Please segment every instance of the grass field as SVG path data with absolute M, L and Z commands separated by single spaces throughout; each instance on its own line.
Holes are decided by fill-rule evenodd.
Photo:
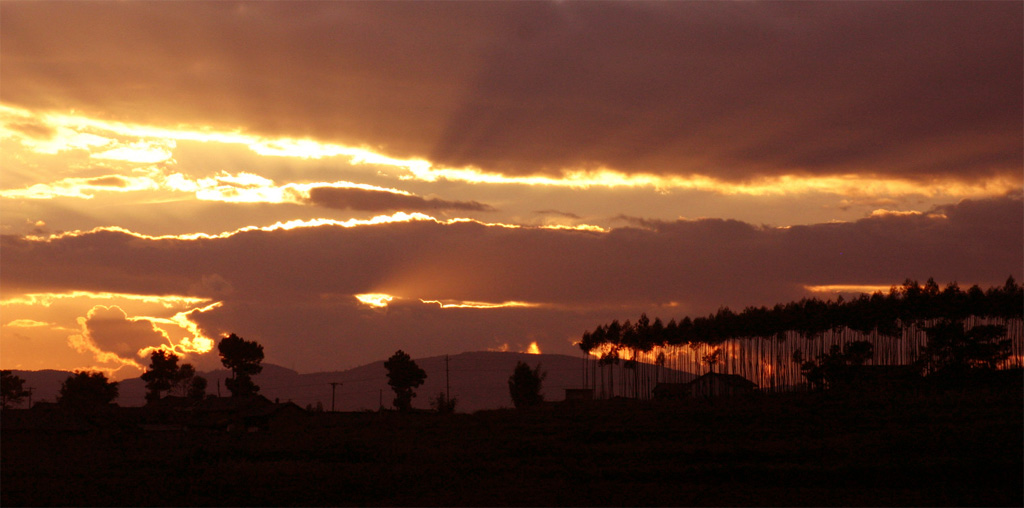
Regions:
M 2 505 L 131 506 L 436 505 L 547 505 L 624 506 L 660 505 L 849 506 L 1023 506 L 1024 498 L 1024 405 L 1020 385 L 1003 390 L 984 389 L 875 397 L 841 397 L 825 394 L 784 394 L 736 400 L 670 403 L 611 400 L 571 406 L 552 405 L 528 411 L 504 410 L 452 415 L 377 413 L 320 414 L 301 430 L 251 433 L 100 431 L 71 435 L 8 431 L 2 435 Z

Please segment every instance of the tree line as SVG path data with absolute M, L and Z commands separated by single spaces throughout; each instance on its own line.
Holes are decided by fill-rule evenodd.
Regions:
M 151 353 L 149 366 L 140 378 L 145 381 L 147 404 L 156 403 L 168 394 L 199 401 L 206 397 L 207 380 L 198 374 L 191 364 L 178 364 L 180 358 L 171 351 L 160 349 Z M 232 376 L 224 381 L 232 397 L 250 397 L 258 395 L 260 388 L 252 378 L 262 372 L 263 348 L 258 342 L 246 340 L 232 333 L 222 338 L 218 344 L 218 352 L 223 366 L 231 370 Z M 63 381 L 57 400 L 59 407 L 77 412 L 93 412 L 109 406 L 118 396 L 120 383 L 109 380 L 102 372 L 76 371 Z M 392 405 L 400 412 L 412 411 L 412 399 L 416 396 L 415 389 L 423 384 L 427 375 L 405 351 L 399 350 L 384 363 L 389 385 L 396 395 Z M 541 385 L 545 375 L 538 366 L 533 369 L 519 361 L 508 381 L 511 399 L 517 408 L 536 406 L 542 402 Z M 4 369 L 0 374 L 0 404 L 4 410 L 18 404 L 30 393 L 24 387 L 25 380 Z M 457 399 L 442 391 L 430 401 L 433 408 L 439 413 L 454 413 Z
M 992 349 L 989 360 L 976 359 L 975 364 L 988 362 L 993 368 L 1024 367 L 1024 289 L 1010 276 L 1004 285 L 983 290 L 977 284 L 964 291 L 954 281 L 941 288 L 932 277 L 923 285 L 909 279 L 885 293 L 864 294 L 849 300 L 808 298 L 774 306 L 748 307 L 738 313 L 724 306 L 714 314 L 664 322 L 658 317 L 652 321 L 644 313 L 635 322 L 614 320 L 585 332 L 577 345 L 584 354 L 583 384 L 596 390 L 599 396 L 647 397 L 655 383 L 681 381 L 682 372 L 696 373 L 717 372 L 742 375 L 765 389 L 788 389 L 807 384 L 808 362 L 825 361 L 829 355 L 841 355 L 846 344 L 863 341 L 871 344 L 871 354 L 863 363 L 881 365 L 918 365 L 926 374 L 942 367 L 933 360 L 944 353 L 940 343 L 954 341 L 989 344 L 972 348 L 977 351 Z
M 396 396 L 392 404 L 400 411 L 411 411 L 411 399 L 416 396 L 414 389 L 423 384 L 427 375 L 405 351 L 399 350 L 385 362 L 385 366 L 390 385 Z M 543 403 L 542 384 L 547 373 L 540 371 L 540 364 L 533 368 L 520 360 L 508 380 L 509 393 L 515 408 L 520 409 L 538 406 Z M 438 413 L 453 413 L 458 400 L 445 392 L 441 392 L 431 400 L 431 405 Z
M 193 365 L 187 363 L 179 365 L 179 356 L 165 349 L 158 349 L 151 353 L 149 366 L 140 378 L 145 381 L 147 403 L 159 401 L 166 393 L 198 401 L 206 397 L 207 380 L 197 374 Z M 232 372 L 232 376 L 224 382 L 234 398 L 255 395 L 260 390 L 251 377 L 262 372 L 263 346 L 254 341 L 248 341 L 234 334 L 222 338 L 218 345 L 218 350 L 222 364 Z M 110 405 L 119 396 L 119 382 L 111 381 L 103 372 L 87 371 L 76 371 L 63 380 L 56 402 L 62 408 L 78 412 L 92 412 Z M 4 369 L 2 373 L 2 407 L 6 409 L 19 403 L 29 392 L 23 388 L 25 380 Z

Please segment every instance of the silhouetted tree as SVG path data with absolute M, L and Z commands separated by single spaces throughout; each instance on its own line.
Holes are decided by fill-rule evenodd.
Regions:
M 168 352 L 164 350 L 156 350 L 151 355 L 151 363 L 149 368 L 141 377 L 146 383 L 147 392 L 146 397 L 146 401 L 154 401 L 159 400 L 161 396 L 161 392 L 170 390 L 179 373 L 178 361 L 179 357 L 173 353 Z
M 805 351 L 797 365 L 810 361 L 814 365 L 833 354 L 832 345 L 839 345 L 838 356 L 844 355 L 843 345 L 853 342 L 871 342 L 872 362 L 881 365 L 939 362 L 926 368 L 934 370 L 949 358 L 965 355 L 970 368 L 993 365 L 999 368 L 1024 365 L 1024 288 L 1010 276 L 1003 285 L 983 290 L 976 285 L 963 292 L 954 281 L 942 289 L 932 277 L 922 285 L 911 278 L 885 292 L 880 291 L 850 299 L 823 300 L 807 298 L 771 307 L 749 307 L 737 314 L 725 307 L 707 316 L 672 321 L 661 329 L 642 315 L 635 325 L 614 320 L 585 334 L 579 345 L 587 358 L 595 351 L 602 352 L 592 382 L 596 387 L 598 372 L 608 393 L 615 392 L 614 373 L 621 350 L 632 350 L 624 366 L 634 371 L 634 380 L 650 374 L 643 364 L 645 354 L 661 347 L 673 369 L 701 371 L 708 360 L 719 360 L 713 370 L 742 375 L 758 381 L 761 386 L 794 385 L 802 371 L 788 367 L 783 360 L 795 353 L 794 335 L 806 339 Z M 981 338 L 1000 332 L 1001 328 L 980 328 L 963 341 L 975 343 L 965 349 L 952 349 L 944 341 L 956 343 L 955 329 L 945 331 L 947 338 L 932 339 L 942 321 L 961 323 L 969 330 L 982 326 L 1004 326 L 1004 337 Z M 712 351 L 719 346 L 724 348 L 721 358 L 699 355 L 697 351 Z M 679 351 L 686 345 L 693 351 Z
M 111 382 L 102 372 L 94 372 L 76 371 L 63 382 L 59 393 L 57 401 L 60 406 L 71 410 L 82 412 L 92 412 L 107 406 L 118 396 L 118 382 Z
M 716 347 L 710 351 L 702 357 L 702 362 L 708 366 L 709 372 L 714 372 L 714 367 L 721 361 L 722 355 L 722 348 Z
M 198 400 L 204 398 L 207 385 L 207 380 L 201 376 L 197 376 L 195 368 L 191 364 L 185 363 L 180 366 L 172 382 L 171 393 L 176 395 Z
M 513 403 L 516 408 L 525 408 L 535 406 L 541 404 L 544 398 L 541 392 L 542 383 L 546 376 L 546 372 L 541 372 L 539 363 L 535 368 L 531 369 L 529 365 L 524 362 L 519 361 L 508 381 L 509 390 Z
M 431 399 L 430 404 L 438 413 L 445 414 L 453 414 L 458 400 L 457 398 L 448 398 L 443 390 L 435 397 Z
M 202 400 L 206 394 L 206 389 L 208 384 L 207 379 L 201 376 L 194 376 L 190 381 L 186 395 L 189 399 L 198 400 Z
M 187 392 L 192 381 L 196 376 L 195 368 L 190 364 L 186 363 L 180 365 L 172 380 L 170 393 L 180 396 L 184 396 Z
M 248 396 L 258 393 L 259 387 L 252 381 L 252 376 L 259 374 L 262 370 L 261 362 L 264 358 L 263 346 L 254 341 L 248 341 L 232 333 L 228 336 L 223 338 L 218 345 L 218 349 L 223 365 L 232 371 L 232 377 L 225 380 L 225 385 L 234 397 Z
M 812 388 L 823 389 L 834 386 L 846 380 L 851 366 L 860 366 L 873 358 L 873 344 L 867 341 L 856 341 L 847 343 L 842 346 L 834 345 L 830 348 L 829 353 L 820 355 L 814 360 L 802 361 L 802 353 L 798 350 L 793 353 L 793 360 L 800 364 L 801 373 L 808 381 Z
M 422 385 L 426 378 L 426 373 L 413 361 L 409 355 L 401 350 L 399 350 L 383 364 L 387 370 L 388 382 L 396 396 L 393 402 L 394 406 L 403 412 L 411 409 L 411 401 L 416 395 L 413 389 Z
M 1008 358 L 1010 352 L 1011 340 L 1005 339 L 1007 327 L 1000 325 L 977 325 L 966 331 L 963 323 L 959 321 L 943 320 L 935 325 L 927 328 L 928 344 L 922 348 L 918 364 L 931 372 L 944 371 L 964 371 L 970 369 L 995 369 L 1000 362 Z
M 11 370 L 2 370 L 0 373 L 0 407 L 6 409 L 18 404 L 25 397 L 29 395 L 28 391 L 24 389 L 25 380 L 13 374 Z

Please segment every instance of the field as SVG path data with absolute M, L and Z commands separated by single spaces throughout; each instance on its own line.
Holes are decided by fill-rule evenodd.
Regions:
M 1022 394 L 1019 384 L 1011 388 L 960 390 L 875 397 L 810 394 L 765 395 L 747 399 L 666 403 L 614 400 L 572 405 L 555 404 L 528 411 L 502 410 L 464 414 L 330 413 L 314 415 L 302 429 L 252 433 L 98 431 L 76 434 L 5 432 L 2 437 L 2 505 L 145 506 L 416 505 L 547 505 L 624 506 L 662 505 L 851 506 L 1024 506 L 1024 460 Z

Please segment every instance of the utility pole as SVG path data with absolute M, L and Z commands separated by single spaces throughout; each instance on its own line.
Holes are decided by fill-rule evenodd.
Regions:
M 450 393 L 449 370 L 449 357 L 447 354 L 445 357 L 446 381 L 446 393 L 445 398 L 446 402 L 450 402 L 451 398 L 450 397 Z
M 335 412 L 335 390 L 337 385 L 341 385 L 343 383 L 337 382 L 332 382 L 328 383 L 332 386 L 332 401 L 331 412 Z
M 29 400 L 28 408 L 31 409 L 32 407 L 32 396 L 34 389 L 33 387 L 32 387 L 27 388 L 27 389 Z

